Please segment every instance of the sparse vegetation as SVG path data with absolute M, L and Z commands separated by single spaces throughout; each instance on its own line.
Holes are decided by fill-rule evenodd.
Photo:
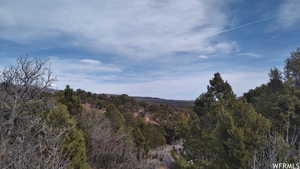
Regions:
M 126 95 L 114 95 L 96 94 L 79 89 L 75 91 L 68 85 L 63 91 L 50 90 L 52 83 L 55 79 L 45 61 L 37 58 L 21 57 L 17 60 L 17 64 L 3 70 L 0 75 L 0 168 L 7 169 L 148 169 L 166 168 L 185 169 L 270 169 L 272 163 L 284 161 L 295 162 L 300 159 L 300 95 L 299 80 L 300 50 L 296 50 L 286 62 L 285 68 L 282 72 L 278 68 L 271 69 L 269 82 L 249 91 L 239 98 L 235 95 L 229 83 L 223 79 L 220 73 L 216 73 L 210 82 L 206 92 L 200 95 L 193 104 L 176 105 L 176 101 L 168 104 L 149 101 L 144 98 L 135 99 Z

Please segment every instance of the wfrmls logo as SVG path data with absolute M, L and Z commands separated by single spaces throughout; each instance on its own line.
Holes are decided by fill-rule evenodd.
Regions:
M 273 168 L 274 169 L 300 169 L 300 163 L 274 163 L 272 164 Z

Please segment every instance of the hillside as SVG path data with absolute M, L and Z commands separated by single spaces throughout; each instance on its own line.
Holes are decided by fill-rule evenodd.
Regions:
M 192 107 L 194 105 L 194 101 L 190 100 L 176 100 L 164 99 L 152 97 L 147 97 L 131 96 L 138 101 L 142 101 L 152 104 L 165 104 L 178 107 Z
M 154 97 L 138 96 L 128 96 L 132 98 L 133 98 L 137 101 L 144 102 L 151 104 L 164 104 L 172 106 L 185 108 L 189 108 L 193 107 L 194 103 L 194 101 L 192 100 L 178 100 L 166 99 Z M 104 93 L 101 95 L 114 96 L 119 96 L 121 95 L 115 94 L 108 94 Z
M 248 169 L 269 169 L 268 165 L 286 160 L 292 163 L 296 163 L 300 156 L 299 152 L 300 148 L 300 70 L 294 67 L 300 64 L 300 50 L 296 50 L 286 62 L 285 73 L 276 68 L 271 69 L 269 75 L 269 82 L 247 92 L 242 97 L 237 97 L 228 81 L 224 80 L 220 73 L 215 73 L 207 87 L 207 91 L 201 94 L 195 101 L 174 100 L 146 97 L 133 97 L 126 95 L 98 94 L 78 89 L 73 89 L 68 85 L 62 90 L 48 90 L 54 80 L 45 62 L 26 57 L 18 60 L 16 66 L 12 66 L 0 73 L 0 168 L 25 169 L 30 169 L 38 166 L 42 169 L 198 169 L 202 168 L 235 169 L 241 168 Z

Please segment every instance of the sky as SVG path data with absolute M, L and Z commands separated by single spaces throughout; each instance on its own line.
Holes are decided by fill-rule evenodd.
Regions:
M 146 96 L 173 99 L 196 99 L 201 93 L 206 91 L 207 85 L 215 72 L 220 72 L 223 78 L 231 84 L 235 93 L 239 95 L 268 81 L 268 73 L 271 68 L 276 67 L 283 68 L 285 60 L 291 52 L 300 46 L 300 0 L 156 0 L 41 0 L 0 0 L 0 69 L 14 63 L 16 57 L 26 55 L 48 59 L 52 69 L 57 78 L 53 88 L 62 89 L 68 84 L 73 88 L 79 88 L 98 93 L 125 94 L 133 96 Z

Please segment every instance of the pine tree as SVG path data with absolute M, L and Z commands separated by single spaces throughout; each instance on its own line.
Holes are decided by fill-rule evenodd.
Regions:
M 283 82 L 283 78 L 282 73 L 278 68 L 274 68 L 272 69 L 271 70 L 269 74 L 270 79 L 270 83 L 269 81 L 268 85 L 272 90 L 274 92 L 278 91 L 282 89 L 283 89 L 284 85 Z
M 116 107 L 112 104 L 111 104 L 107 106 L 105 114 L 107 118 L 111 121 L 112 127 L 116 132 L 119 130 L 124 128 L 125 126 L 125 121 L 124 117 Z
M 81 101 L 79 96 L 75 95 L 75 93 L 72 88 L 71 89 L 69 85 L 68 84 L 63 92 L 63 96 L 59 99 L 61 103 L 67 106 L 68 110 L 69 111 L 71 115 L 78 115 L 82 112 L 82 108 Z
M 285 76 L 288 81 L 294 86 L 296 87 L 300 87 L 300 48 L 293 52 L 292 51 L 290 58 L 289 57 L 286 61 L 285 70 Z
M 187 154 L 187 158 L 195 161 L 195 166 L 197 167 L 225 169 L 232 169 L 247 168 L 256 150 L 264 144 L 265 137 L 270 127 L 269 121 L 255 111 L 253 107 L 244 100 L 236 97 L 230 85 L 224 81 L 219 73 L 216 73 L 214 77 L 210 82 L 207 92 L 203 94 L 196 100 L 194 110 L 198 117 L 193 119 L 192 126 L 189 135 L 186 139 L 185 147 Z

